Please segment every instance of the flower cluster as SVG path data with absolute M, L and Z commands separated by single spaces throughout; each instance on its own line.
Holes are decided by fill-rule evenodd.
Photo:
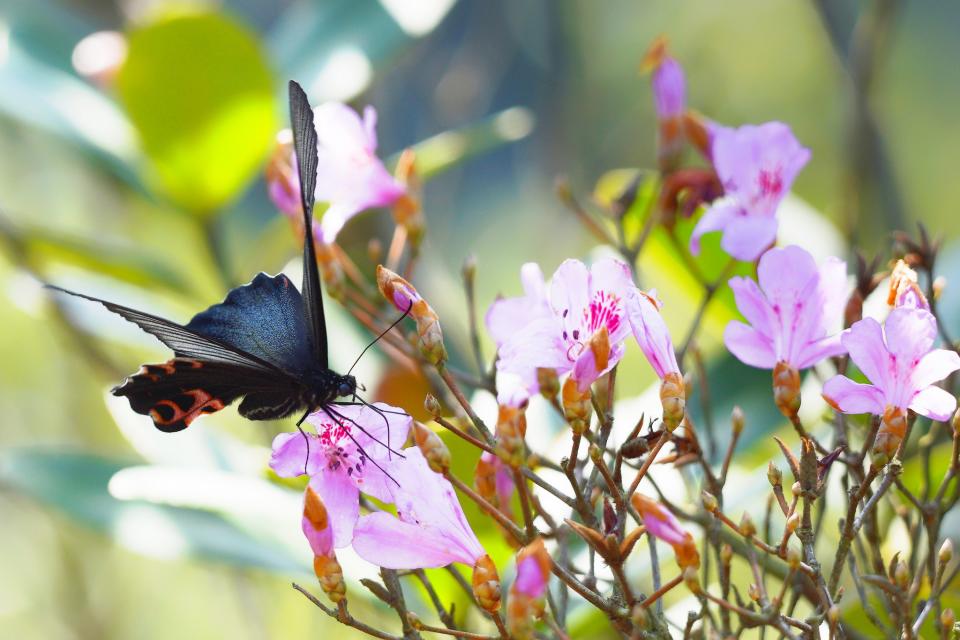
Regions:
M 317 229 L 321 261 L 338 264 L 335 236 L 351 215 L 371 206 L 393 205 L 397 228 L 389 255 L 372 278 L 353 264 L 343 307 L 379 337 L 397 375 L 430 387 L 427 396 L 406 394 L 400 404 L 423 405 L 433 421 L 416 422 L 404 410 L 381 402 L 331 404 L 307 417 L 315 432 L 277 435 L 270 464 L 279 477 L 309 476 L 301 521 L 321 587 L 338 607 L 326 613 L 378 638 L 395 636 L 356 621 L 347 609 L 347 580 L 335 554 L 346 547 L 381 569 L 382 585 L 365 579 L 364 585 L 399 614 L 405 638 L 423 631 L 462 637 L 489 637 L 468 629 L 484 621 L 503 638 L 567 637 L 568 606 L 592 606 L 621 637 L 670 637 L 666 618 L 654 607 L 680 586 L 696 597 L 696 609 L 686 618 L 687 636 L 733 637 L 762 626 L 789 638 L 847 634 L 840 598 L 845 589 L 859 597 L 866 616 L 884 637 L 916 637 L 927 616 L 938 610 L 935 628 L 946 638 L 954 616 L 940 601 L 951 578 L 952 546 L 945 543 L 933 558 L 944 514 L 959 502 L 960 415 L 951 383 L 960 358 L 935 307 L 944 283 L 933 276 L 937 243 L 899 238 L 908 249 L 885 272 L 859 258 L 852 289 L 845 260 L 835 256 L 819 260 L 797 245 L 778 246 L 778 209 L 811 155 L 780 121 L 726 128 L 687 108 L 684 70 L 661 37 L 641 63 L 650 72 L 657 120 L 659 174 L 652 180 L 643 233 L 630 235 L 624 213 L 642 196 L 635 182 L 600 217 L 577 205 L 574 213 L 619 257 L 563 261 L 548 280 L 536 262 L 520 266 L 521 295 L 492 300 L 481 324 L 474 313 L 476 264 L 463 268 L 475 370 L 463 370 L 463 344 L 445 345 L 440 313 L 412 284 L 426 224 L 414 154 L 403 152 L 394 179 L 377 159 L 372 108 L 361 117 L 341 104 L 317 109 L 321 156 L 316 199 L 330 203 Z M 719 439 L 711 404 L 708 359 L 717 352 L 772 374 L 773 428 L 785 429 L 773 438 L 794 481 L 771 460 L 766 470 L 765 528 L 758 530 L 750 503 L 737 523 L 727 515 L 746 484 L 733 462 L 748 419 L 738 406 L 730 412 L 729 437 Z M 656 290 L 641 288 L 640 251 L 653 230 L 667 234 L 689 275 L 702 286 L 702 304 L 677 351 Z M 620 417 L 617 393 L 637 383 L 622 371 L 632 337 L 659 380 L 659 410 Z M 451 573 L 483 614 L 472 621 L 449 610 L 425 571 L 456 563 L 473 568 L 472 581 Z M 286 213 L 296 212 L 295 160 L 284 146 L 268 169 L 271 196 Z M 921 441 L 923 491 L 916 494 L 900 476 L 918 416 L 953 428 L 930 428 Z M 703 276 L 696 257 L 704 234 L 720 230 L 729 265 L 714 281 Z M 637 579 L 634 549 L 645 542 L 654 560 L 662 542 L 677 562 L 671 576 Z M 891 560 L 881 536 L 881 508 L 907 523 L 913 533 L 909 557 L 898 549 Z M 741 318 L 727 322 L 721 341 L 704 331 L 704 317 L 721 292 L 731 293 Z M 398 585 L 400 577 L 418 580 L 444 627 L 428 625 Z M 478 538 L 459 500 L 470 500 L 493 524 Z M 683 504 L 673 483 L 692 478 L 695 467 L 700 505 Z M 801 412 L 801 388 L 819 390 L 829 407 Z M 939 489 L 933 486 L 932 455 L 953 453 Z M 875 309 L 868 297 L 889 276 L 888 307 Z M 834 512 L 833 492 L 846 514 L 837 527 L 817 525 Z M 497 348 L 493 362 L 483 358 L 482 325 Z M 508 543 L 490 557 L 483 543 L 499 535 Z M 699 391 L 699 413 L 686 405 L 692 389 Z M 463 468 L 473 469 L 473 487 L 456 476 Z M 498 561 L 509 585 L 503 606 Z M 703 157 L 684 165 L 688 146 Z M 748 573 L 754 580 L 743 588 L 733 582 Z M 889 620 L 873 613 L 882 598 Z M 537 394 L 548 419 L 534 413 Z M 757 431 L 753 440 L 766 442 L 773 434 Z M 846 414 L 872 414 L 867 424 Z M 735 557 L 751 571 L 734 571 Z

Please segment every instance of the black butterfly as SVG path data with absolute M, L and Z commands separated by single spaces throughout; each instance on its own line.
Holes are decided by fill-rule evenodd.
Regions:
M 317 137 L 312 110 L 301 86 L 292 80 L 289 87 L 291 120 L 298 167 L 305 234 L 302 295 L 285 275 L 269 276 L 261 272 L 248 284 L 231 290 L 223 301 L 196 315 L 185 325 L 97 298 L 51 286 L 60 291 L 99 303 L 156 337 L 174 351 L 174 358 L 163 364 L 147 364 L 112 390 L 113 395 L 126 397 L 134 411 L 151 417 L 157 428 L 168 433 L 185 429 L 198 416 L 218 411 L 242 396 L 238 413 L 251 420 L 281 419 L 302 410 L 298 427 L 308 414 L 322 408 L 333 420 L 351 420 L 336 410 L 335 405 L 361 403 L 380 413 L 389 426 L 382 410 L 358 398 L 356 378 L 331 371 L 328 364 L 328 345 L 320 283 L 312 231 L 312 217 L 318 157 Z

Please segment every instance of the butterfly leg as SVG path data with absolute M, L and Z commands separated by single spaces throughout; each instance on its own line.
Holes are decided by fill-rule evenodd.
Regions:
M 385 469 L 372 458 L 368 454 L 351 433 L 347 430 L 346 434 L 349 438 L 356 446 L 361 455 L 370 462 L 388 478 L 399 487 L 400 485 Z M 326 405 L 321 405 L 321 409 L 336 423 L 338 419 L 349 421 L 366 433 L 364 429 L 352 419 L 340 413 Z M 380 444 L 384 444 L 378 440 L 374 440 Z M 389 445 L 387 448 L 390 451 Z M 396 454 L 405 457 L 398 453 Z
M 308 406 L 308 408 L 298 421 L 297 420 L 296 426 L 304 439 L 306 447 L 306 458 L 304 464 L 304 475 L 306 475 L 310 457 L 310 449 L 309 438 L 302 428 L 301 425 L 311 412 L 312 411 Z

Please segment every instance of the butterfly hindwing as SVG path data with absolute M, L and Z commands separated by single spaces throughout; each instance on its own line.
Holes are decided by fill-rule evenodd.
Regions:
M 314 123 L 314 115 L 307 96 L 299 84 L 291 80 L 289 84 L 290 116 L 298 167 L 304 225 L 303 281 L 302 289 L 306 318 L 310 333 L 313 360 L 324 369 L 328 368 L 328 349 L 320 279 L 314 244 L 312 219 L 318 166 L 318 138 Z
M 310 337 L 302 297 L 288 277 L 282 274 L 272 277 L 260 272 L 249 284 L 231 290 L 223 301 L 194 316 L 185 328 L 201 335 L 215 339 L 272 364 L 287 374 L 295 376 L 309 369 L 311 365 Z
M 150 416 L 159 430 L 170 432 L 185 429 L 197 417 L 220 410 L 242 396 L 253 397 L 266 393 L 273 397 L 284 396 L 284 403 L 297 408 L 298 389 L 278 387 L 274 379 L 260 371 L 217 362 L 205 362 L 197 359 L 177 357 L 160 364 L 148 364 L 111 391 L 115 395 L 127 398 L 133 410 L 140 414 Z M 249 416 L 252 419 L 266 419 Z

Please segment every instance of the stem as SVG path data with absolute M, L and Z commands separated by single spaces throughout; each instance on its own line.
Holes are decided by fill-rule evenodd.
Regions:
M 485 440 L 492 445 L 494 441 L 492 434 L 481 419 L 477 416 L 469 402 L 463 394 L 456 381 L 447 368 L 441 364 L 437 368 L 441 377 L 464 411 L 470 419 L 477 431 L 482 434 Z
M 292 583 L 293 588 L 302 594 L 318 608 L 329 616 L 344 624 L 370 636 L 384 640 L 401 640 L 401 638 L 382 631 L 365 624 L 355 619 L 348 613 L 345 600 L 340 603 L 337 612 L 323 604 L 318 598 L 296 583 Z

